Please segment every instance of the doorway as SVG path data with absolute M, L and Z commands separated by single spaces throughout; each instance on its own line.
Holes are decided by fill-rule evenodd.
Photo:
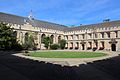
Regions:
M 116 44 L 111 44 L 111 49 L 112 51 L 116 51 Z

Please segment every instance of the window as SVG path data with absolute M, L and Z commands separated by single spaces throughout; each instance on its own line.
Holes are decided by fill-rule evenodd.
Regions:
M 104 33 L 101 33 L 102 37 L 103 39 L 104 37 Z
M 85 35 L 83 33 L 82 36 L 83 40 L 85 37 Z
M 79 36 L 77 34 L 76 37 L 77 41 L 79 38 Z
M 107 35 L 109 39 L 110 37 L 110 32 L 107 32 Z
M 118 32 L 116 30 L 115 35 L 116 33 L 116 39 L 118 36 Z

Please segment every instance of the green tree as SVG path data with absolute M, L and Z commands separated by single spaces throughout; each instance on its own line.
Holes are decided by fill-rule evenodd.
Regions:
M 66 40 L 63 39 L 59 41 L 60 47 L 62 49 L 64 49 L 66 44 Z
M 36 37 L 37 36 L 33 33 L 29 33 L 31 32 L 25 34 L 25 43 L 23 45 L 25 49 L 32 49 L 32 50 L 36 49 L 37 44 L 35 43 Z
M 46 38 L 45 36 L 43 40 L 44 46 L 47 50 L 48 49 L 50 45 L 50 39 L 48 36 Z
M 9 24 L 1 23 L 0 24 L 0 48 L 3 49 L 7 50 L 16 49 L 20 48 L 21 46 L 22 45 L 18 44 L 16 36 L 18 36 L 14 34 L 16 33 L 12 30 L 14 29 L 9 26 L 7 25 Z

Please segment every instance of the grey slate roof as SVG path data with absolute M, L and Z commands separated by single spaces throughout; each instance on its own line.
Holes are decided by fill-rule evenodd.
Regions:
M 8 14 L 0 12 L 0 22 L 4 22 L 18 24 L 22 25 L 25 24 L 25 19 L 27 21 L 34 26 L 41 27 L 42 28 L 51 29 L 65 31 L 77 31 L 85 29 L 89 29 L 93 28 L 91 29 L 96 28 L 107 27 L 120 26 L 120 20 L 113 21 L 100 23 L 87 25 L 83 25 L 75 27 L 70 27 L 72 28 L 62 25 L 53 23 L 39 20 L 36 20 L 30 21 L 28 18 L 14 15 L 10 14 Z
M 30 21 L 28 18 L 14 15 L 10 14 L 8 14 L 0 12 L 0 22 L 4 22 L 9 23 L 18 24 L 22 25 L 25 24 L 25 21 L 28 21 L 31 25 L 43 28 L 52 29 L 65 31 L 68 27 L 63 25 L 53 23 L 44 21 L 36 20 Z
M 75 27 L 70 27 L 72 28 L 67 29 L 67 31 L 75 31 L 88 29 L 99 28 L 105 27 L 109 27 L 120 26 L 120 20 L 115 20 L 117 21 L 113 21 L 100 23 L 87 25 L 83 25 Z
M 17 24 L 22 24 L 20 25 L 24 24 L 24 17 L 16 16 L 17 15 L 8 14 L 0 12 L 0 22 L 4 22 Z

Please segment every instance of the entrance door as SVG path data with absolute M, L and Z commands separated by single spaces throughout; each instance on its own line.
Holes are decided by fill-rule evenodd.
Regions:
M 82 44 L 82 50 L 86 49 L 85 48 L 84 44 Z
M 116 44 L 112 44 L 111 46 L 111 50 L 114 51 L 116 51 Z

